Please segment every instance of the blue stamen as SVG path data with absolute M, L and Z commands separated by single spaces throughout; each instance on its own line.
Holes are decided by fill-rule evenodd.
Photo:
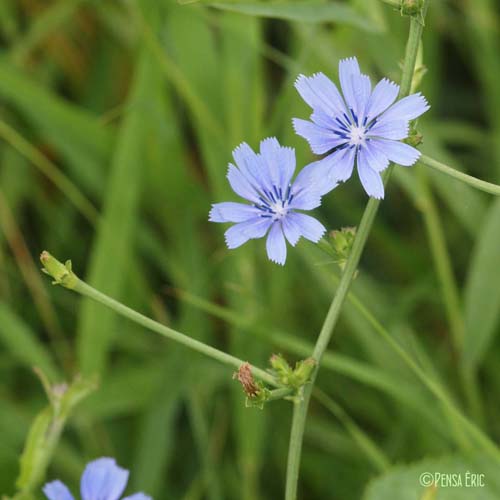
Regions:
M 350 108 L 351 113 L 353 117 L 354 121 L 357 127 L 358 125 L 359 127 L 358 119 L 352 108 Z

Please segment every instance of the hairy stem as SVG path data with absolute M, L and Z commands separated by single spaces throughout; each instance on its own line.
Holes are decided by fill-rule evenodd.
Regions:
M 318 368 L 324 353 L 328 345 L 353 279 L 374 220 L 380 204 L 380 200 L 370 198 L 362 217 L 353 245 L 338 287 L 317 340 L 312 357 L 316 360 Z M 313 375 L 311 383 L 303 388 L 302 400 L 294 405 L 291 433 L 290 437 L 285 496 L 286 500 L 295 500 L 297 496 L 297 490 L 303 438 L 308 407 L 318 370 L 316 369 Z M 411 20 L 408 40 L 406 49 L 400 88 L 400 97 L 404 97 L 410 93 L 417 55 L 423 28 L 421 20 L 415 16 Z M 387 183 L 392 171 L 392 164 L 386 171 L 384 177 L 384 183 Z M 422 16 L 427 11 L 427 0 L 423 6 Z

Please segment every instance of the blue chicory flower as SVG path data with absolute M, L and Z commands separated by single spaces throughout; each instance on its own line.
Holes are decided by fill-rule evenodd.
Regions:
M 324 226 L 314 218 L 296 211 L 314 209 L 320 205 L 323 190 L 319 188 L 314 163 L 303 169 L 292 183 L 296 162 L 294 149 L 280 146 L 276 138 L 267 138 L 260 143 L 260 153 L 256 153 L 244 142 L 232 152 L 236 165 L 230 164 L 227 177 L 234 192 L 252 203 L 248 204 L 229 202 L 213 204 L 209 217 L 209 221 L 222 223 L 231 222 L 235 224 L 226 231 L 225 237 L 228 248 L 234 249 L 251 239 L 262 238 L 267 234 L 266 249 L 270 260 L 282 266 L 285 262 L 287 252 L 285 238 L 292 246 L 296 245 L 301 236 L 313 242 L 319 241 L 325 231 Z
M 82 500 L 119 500 L 126 486 L 128 480 L 129 472 L 117 465 L 114 459 L 103 457 L 90 462 L 86 467 L 81 478 L 81 496 Z M 56 480 L 44 485 L 43 491 L 49 500 L 75 500 L 67 487 L 60 480 Z M 152 498 L 142 493 L 137 493 L 122 499 L 125 500 L 150 500 Z
M 345 181 L 351 177 L 355 160 L 362 185 L 369 196 L 380 199 L 384 197 L 384 188 L 380 173 L 389 165 L 389 161 L 405 166 L 412 166 L 420 156 L 419 150 L 399 141 L 408 137 L 409 129 L 409 121 L 415 119 L 430 108 L 426 100 L 419 92 L 405 97 L 394 104 L 399 92 L 399 86 L 387 79 L 382 79 L 372 90 L 369 77 L 361 73 L 355 57 L 339 61 L 339 75 L 343 96 L 339 92 L 335 84 L 321 72 L 309 77 L 300 74 L 295 84 L 300 95 L 313 110 L 310 122 L 295 118 L 293 122 L 296 133 L 308 141 L 314 154 L 329 154 L 318 163 L 323 171 L 325 186 L 335 186 L 338 182 Z

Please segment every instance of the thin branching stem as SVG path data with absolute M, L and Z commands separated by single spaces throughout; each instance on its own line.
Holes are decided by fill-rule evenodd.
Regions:
M 457 170 L 451 167 L 425 155 L 422 155 L 419 160 L 420 163 L 443 173 L 469 185 L 479 190 L 498 196 L 500 196 L 500 185 L 498 185 L 481 180 Z
M 239 369 L 245 361 L 224 352 L 155 321 L 130 308 L 97 290 L 78 278 L 75 285 L 72 289 L 77 292 L 94 300 L 108 307 L 117 313 L 152 331 L 177 342 L 193 350 L 197 351 L 222 363 L 230 366 Z M 251 365 L 252 374 L 264 382 L 274 387 L 280 387 L 273 376 L 266 371 Z

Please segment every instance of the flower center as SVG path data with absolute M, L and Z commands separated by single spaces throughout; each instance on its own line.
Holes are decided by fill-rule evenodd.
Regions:
M 277 202 L 271 206 L 275 216 L 275 219 L 280 219 L 284 217 L 287 214 L 288 210 L 288 203 L 286 202 Z
M 365 134 L 366 130 L 365 127 L 351 126 L 350 133 L 350 143 L 357 146 L 364 143 L 365 139 Z

